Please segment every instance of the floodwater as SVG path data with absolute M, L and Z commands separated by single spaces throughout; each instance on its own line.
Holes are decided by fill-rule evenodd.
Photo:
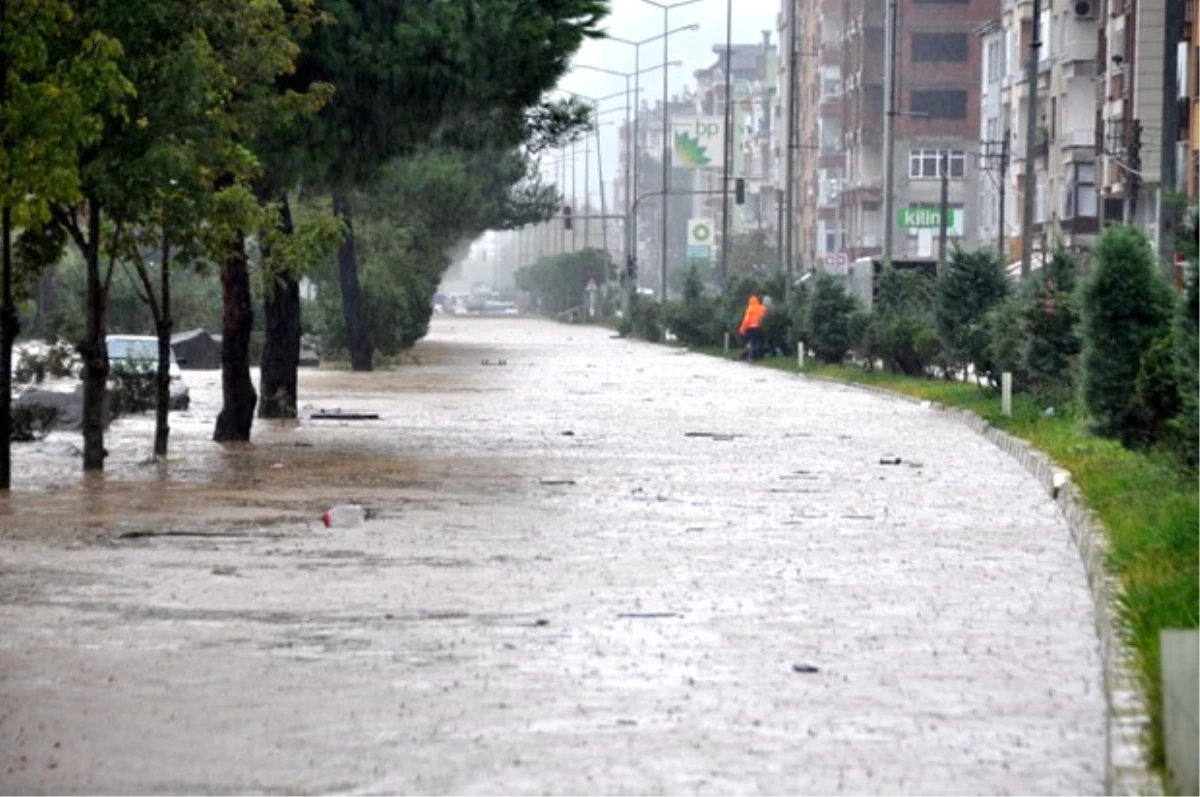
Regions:
M 187 372 L 193 411 L 172 414 L 172 460 L 149 462 L 153 418 L 121 419 L 110 429 L 108 471 L 84 480 L 76 457 L 62 451 L 78 434 L 17 447 L 15 491 L 0 501 L 0 792 L 113 793 L 1099 793 L 1103 787 L 1104 705 L 1090 596 L 1065 524 L 1032 478 L 996 448 L 956 423 L 913 404 L 649 344 L 614 339 L 604 330 L 523 319 L 438 318 L 410 365 L 386 372 L 302 371 L 300 422 L 256 423 L 252 445 L 222 448 L 209 440 L 220 397 L 218 372 Z M 367 506 L 371 517 L 361 528 L 324 529 L 318 518 L 331 504 Z M 380 414 L 374 421 L 310 420 L 311 411 L 333 408 Z

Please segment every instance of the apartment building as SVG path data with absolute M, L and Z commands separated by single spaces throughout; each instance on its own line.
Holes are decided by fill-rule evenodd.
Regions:
M 939 207 L 942 171 L 948 176 L 950 217 L 948 231 L 951 240 L 971 249 L 978 243 L 981 41 L 974 31 L 999 14 L 998 0 L 898 0 L 897 13 L 894 149 L 895 217 L 883 219 L 884 38 L 885 4 L 866 0 L 845 0 L 841 17 L 841 133 L 846 172 L 838 200 L 848 259 L 877 256 L 882 252 L 885 224 L 892 224 L 893 258 L 930 259 L 936 256 L 937 214 L 919 212 Z

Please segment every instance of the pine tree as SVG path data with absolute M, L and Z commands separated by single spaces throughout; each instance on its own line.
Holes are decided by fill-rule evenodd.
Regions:
M 938 333 L 942 341 L 951 366 L 963 369 L 973 365 L 977 373 L 989 372 L 988 336 L 985 321 L 986 314 L 1004 299 L 1008 291 L 1008 285 L 1001 266 L 994 254 L 986 250 L 970 253 L 957 248 L 952 256 L 945 272 L 938 280 L 935 313 Z
M 1143 233 L 1132 226 L 1112 226 L 1105 230 L 1093 252 L 1095 271 L 1082 288 L 1083 349 L 1082 368 L 1082 396 L 1096 432 L 1103 436 L 1117 438 L 1127 445 L 1134 445 L 1144 437 L 1135 403 L 1135 384 L 1146 352 L 1169 328 L 1172 316 L 1172 299 L 1156 265 L 1156 260 Z
M 808 326 L 812 341 L 805 341 L 818 358 L 827 363 L 841 363 L 847 352 L 854 344 L 851 334 L 850 316 L 858 308 L 855 299 L 847 290 L 843 282 L 824 272 L 819 272 L 816 277 L 808 307 Z

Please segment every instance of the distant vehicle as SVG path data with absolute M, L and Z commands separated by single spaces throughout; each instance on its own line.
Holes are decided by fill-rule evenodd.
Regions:
M 519 308 L 515 303 L 504 301 L 486 301 L 482 310 L 482 314 L 487 315 L 519 315 Z
M 158 362 L 158 338 L 151 336 L 119 335 L 108 335 L 106 339 L 106 347 L 110 363 L 122 361 L 135 367 L 156 370 Z M 168 407 L 172 410 L 187 410 L 190 405 L 190 394 L 188 386 L 182 381 L 182 372 L 173 350 L 171 350 L 168 369 L 170 378 L 170 396 Z

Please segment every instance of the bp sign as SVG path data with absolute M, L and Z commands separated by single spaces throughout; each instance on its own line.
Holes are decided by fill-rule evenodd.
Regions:
M 694 218 L 689 220 L 688 227 L 688 246 L 711 246 L 713 243 L 713 223 L 711 219 Z
M 900 208 L 897 212 L 899 225 L 903 228 L 910 229 L 938 229 L 941 225 L 941 212 L 939 207 L 910 207 L 908 208 Z M 947 208 L 946 226 L 949 230 L 955 228 L 955 209 Z

